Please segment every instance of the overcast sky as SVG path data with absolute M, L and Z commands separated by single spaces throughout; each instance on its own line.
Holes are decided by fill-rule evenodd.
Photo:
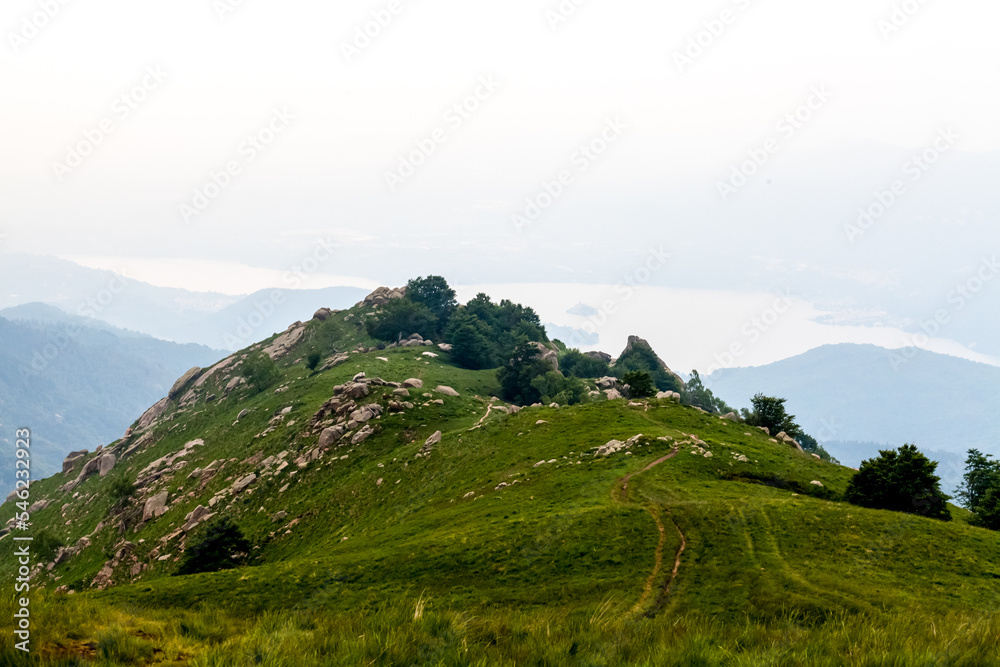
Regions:
M 419 274 L 442 273 L 459 285 L 554 282 L 612 286 L 641 270 L 652 248 L 671 253 L 671 262 L 648 276 L 650 286 L 765 295 L 791 288 L 826 329 L 825 335 L 790 334 L 787 349 L 844 339 L 858 326 L 910 329 L 976 273 L 998 244 L 995 185 L 1000 118 L 1000 6 L 993 0 L 803 2 L 799 0 L 725 0 L 678 3 L 630 0 L 472 2 L 435 0 L 323 3 L 310 0 L 178 0 L 168 3 L 103 0 L 73 2 L 9 0 L 0 11 L 0 132 L 0 251 L 61 256 L 163 285 L 238 293 L 273 284 L 323 248 L 334 248 L 311 278 L 311 286 L 391 284 Z M 991 332 L 968 308 L 942 336 L 969 357 Z M 886 213 L 857 234 L 858 209 L 872 206 L 900 183 Z M 998 290 L 989 285 L 976 292 L 978 309 L 993 310 Z M 578 300 L 599 309 L 600 289 Z

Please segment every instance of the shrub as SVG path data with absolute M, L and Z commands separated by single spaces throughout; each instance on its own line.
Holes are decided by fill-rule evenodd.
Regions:
M 629 386 L 628 393 L 630 398 L 642 398 L 654 396 L 656 392 L 651 373 L 647 371 L 634 371 L 623 374 L 623 382 Z
M 281 375 L 277 365 L 264 351 L 259 351 L 250 355 L 244 360 L 242 370 L 243 376 L 251 387 L 259 393 L 277 382 Z
M 238 527 L 227 518 L 210 526 L 202 538 L 187 549 L 177 574 L 181 575 L 216 571 L 236 567 L 242 563 L 250 551 L 251 545 Z
M 845 499 L 852 504 L 875 509 L 882 509 L 919 515 L 948 521 L 952 518 L 946 503 L 948 497 L 942 493 L 939 486 L 940 478 L 934 474 L 938 464 L 930 460 L 913 445 L 907 444 L 896 450 L 882 450 L 878 458 L 864 461 L 858 473 L 854 475 L 845 493 Z
M 321 353 L 314 351 L 308 355 L 306 364 L 307 368 L 311 371 L 315 371 L 322 357 Z
M 112 479 L 108 487 L 108 491 L 111 496 L 117 503 L 131 498 L 136 493 L 136 486 L 124 473 Z
M 611 372 L 608 363 L 601 359 L 586 355 L 575 349 L 567 352 L 560 360 L 560 370 L 566 375 L 581 378 L 596 378 L 608 376 Z
M 415 303 L 408 298 L 402 298 L 390 301 L 382 307 L 379 313 L 369 318 L 365 324 L 367 332 L 370 336 L 379 340 L 392 343 L 416 333 L 425 338 L 431 338 L 437 333 L 438 323 L 437 319 L 430 309 L 422 304 Z

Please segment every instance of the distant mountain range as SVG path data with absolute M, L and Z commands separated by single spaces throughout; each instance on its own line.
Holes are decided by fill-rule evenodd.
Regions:
M 0 492 L 6 493 L 14 486 L 12 453 L 15 428 L 32 429 L 32 475 L 36 480 L 59 471 L 63 459 L 69 451 L 94 448 L 115 440 L 147 407 L 166 395 L 174 381 L 192 366 L 206 366 L 225 356 L 225 352 L 198 345 L 167 342 L 90 319 L 69 315 L 53 306 L 30 304 L 0 312 L 0 442 L 3 446 L 0 455 Z
M 751 397 L 758 392 L 789 399 L 786 406 L 806 432 L 817 438 L 842 463 L 856 467 L 863 459 L 877 455 L 878 443 L 884 448 L 912 443 L 937 458 L 945 490 L 950 492 L 960 479 L 967 449 L 974 448 L 1000 455 L 1000 423 L 993 412 L 1000 403 L 1000 368 L 917 349 L 888 350 L 874 346 L 844 344 L 820 347 L 798 356 L 760 367 L 724 369 L 703 378 L 709 389 L 735 407 L 749 406 Z
M 180 343 L 196 343 L 216 349 L 235 351 L 285 329 L 292 321 L 308 319 L 321 306 L 337 309 L 348 308 L 364 297 L 369 290 L 350 287 L 337 287 L 311 290 L 297 289 L 267 289 L 242 297 L 209 292 L 203 293 L 156 286 L 123 277 L 109 271 L 91 269 L 60 259 L 19 254 L 4 254 L 0 267 L 0 308 L 12 307 L 34 302 L 46 303 L 70 314 L 103 321 L 120 328 L 144 333 L 159 339 Z M 92 326 L 100 328 L 100 323 L 92 322 Z

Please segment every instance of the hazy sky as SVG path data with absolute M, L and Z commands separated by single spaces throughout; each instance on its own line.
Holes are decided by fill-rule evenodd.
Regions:
M 271 284 L 327 247 L 332 252 L 311 277 L 311 286 L 396 283 L 418 274 L 443 273 L 458 284 L 548 282 L 614 285 L 641 268 L 650 248 L 666 248 L 674 259 L 648 279 L 655 287 L 766 293 L 789 287 L 832 319 L 823 326 L 910 328 L 977 272 L 997 244 L 995 178 L 1000 137 L 1000 42 L 995 36 L 1000 7 L 994 0 L 801 2 L 797 0 L 729 0 L 668 3 L 638 0 L 464 2 L 436 0 L 324 3 L 302 0 L 177 0 L 173 2 L 9 0 L 1 11 L 0 102 L 0 250 L 57 255 L 161 284 L 236 293 Z M 945 336 L 970 353 L 988 332 L 965 313 Z M 887 213 L 852 238 L 849 227 L 899 181 Z M 998 303 L 991 285 L 976 293 L 980 310 Z

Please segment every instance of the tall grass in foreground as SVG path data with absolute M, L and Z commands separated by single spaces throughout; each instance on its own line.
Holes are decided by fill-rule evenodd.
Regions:
M 210 611 L 103 608 L 85 598 L 42 596 L 34 607 L 34 653 L 24 657 L 6 638 L 0 651 L 1 665 L 190 665 L 194 667 L 306 667 L 334 665 L 547 665 L 754 666 L 989 667 L 1000 663 L 1000 617 L 953 614 L 931 617 L 921 614 L 838 615 L 815 625 L 788 614 L 766 623 L 749 617 L 735 621 L 665 613 L 653 619 L 627 616 L 626 605 L 609 601 L 587 612 L 438 609 L 425 597 L 397 601 L 376 610 L 337 615 L 320 611 L 274 612 L 248 619 L 216 609 Z

